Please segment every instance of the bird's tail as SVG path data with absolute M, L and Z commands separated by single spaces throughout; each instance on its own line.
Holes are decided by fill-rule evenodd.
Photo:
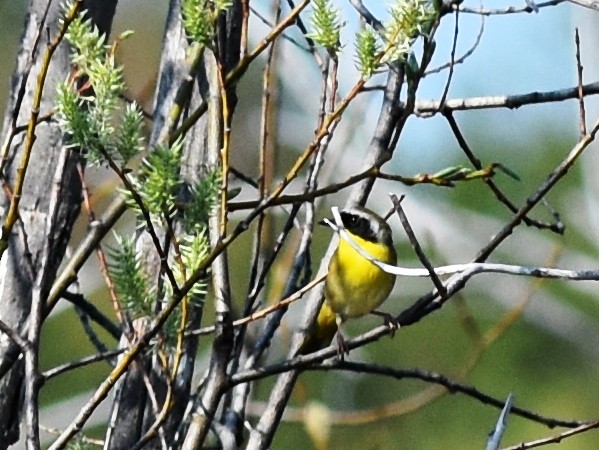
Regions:
M 325 299 L 319 313 L 314 325 L 306 339 L 301 346 L 298 353 L 303 355 L 317 351 L 330 345 L 337 330 L 336 316 Z

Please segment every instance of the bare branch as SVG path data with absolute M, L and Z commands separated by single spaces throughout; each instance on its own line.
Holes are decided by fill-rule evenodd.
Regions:
M 595 0 L 568 0 L 569 2 L 580 6 L 598 11 L 599 11 L 599 2 Z
M 487 16 L 494 15 L 502 15 L 524 13 L 529 13 L 538 12 L 539 9 L 558 5 L 567 1 L 570 1 L 574 3 L 585 3 L 584 1 L 576 0 L 552 0 L 543 2 L 535 3 L 536 8 L 529 4 L 529 0 L 526 0 L 527 5 L 522 7 L 511 6 L 504 8 L 491 9 L 477 8 L 471 8 L 460 5 L 452 5 L 454 10 L 458 10 L 464 13 L 483 15 Z M 591 1 L 588 3 L 597 3 Z
M 517 109 L 523 106 L 553 102 L 557 102 L 579 98 L 579 90 L 577 86 L 572 88 L 543 92 L 533 92 L 526 94 L 498 96 L 475 97 L 464 99 L 448 99 L 443 106 L 442 110 L 447 111 L 458 111 L 499 108 Z M 433 113 L 440 110 L 441 106 L 440 102 L 436 101 L 417 101 L 415 107 L 415 114 L 421 115 Z M 599 93 L 599 83 L 591 83 L 583 86 L 582 89 L 584 96 L 595 95 Z
M 550 444 L 558 444 L 566 439 L 588 431 L 599 428 L 599 421 L 595 421 L 589 423 L 583 424 L 577 427 L 549 437 L 528 442 L 523 442 L 513 446 L 505 447 L 501 450 L 524 450 L 544 446 Z
M 583 68 L 581 60 L 580 47 L 580 42 L 579 31 L 577 27 L 575 30 L 576 62 L 577 70 L 578 90 L 579 112 L 579 118 L 580 138 L 584 137 L 587 133 L 586 115 L 585 108 L 584 94 L 583 83 Z

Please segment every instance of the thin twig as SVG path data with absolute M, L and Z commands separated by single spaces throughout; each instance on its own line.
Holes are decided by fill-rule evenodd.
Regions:
M 570 437 L 595 429 L 599 428 L 599 421 L 595 421 L 589 423 L 583 424 L 577 427 L 549 437 L 528 442 L 523 442 L 513 446 L 505 447 L 501 450 L 524 450 L 544 446 L 550 444 L 557 444 Z
M 368 363 L 353 362 L 336 360 L 332 360 L 326 362 L 321 365 L 310 367 L 311 370 L 321 370 L 325 371 L 340 370 L 378 375 L 399 379 L 410 378 L 441 385 L 448 389 L 450 393 L 461 393 L 482 403 L 490 405 L 501 410 L 505 404 L 505 400 L 491 396 L 482 392 L 476 388 L 462 383 L 456 382 L 441 374 L 419 369 L 399 369 Z M 590 423 L 585 421 L 566 420 L 549 417 L 541 415 L 529 410 L 516 406 L 512 406 L 511 413 L 526 419 L 552 427 L 559 426 L 571 428 Z
M 300 43 L 296 40 L 285 33 L 281 34 L 282 38 L 301 50 L 307 53 L 314 53 L 313 43 L 311 47 L 305 47 Z M 270 27 L 273 28 L 274 24 L 261 14 L 258 10 L 253 7 L 249 7 L 251 13 L 255 15 L 261 22 Z M 247 56 L 247 51 L 242 55 Z M 306 40 L 312 40 L 307 38 Z
M 122 332 L 122 330 L 116 325 L 90 302 L 86 300 L 84 296 L 81 294 L 72 293 L 67 291 L 63 293 L 62 298 L 63 298 L 82 310 L 93 320 L 112 336 L 116 340 L 120 339 Z
M 455 15 L 455 21 L 453 39 L 452 47 L 450 55 L 449 67 L 449 71 L 443 92 L 440 100 L 439 101 L 440 106 L 439 110 L 443 109 L 449 90 L 454 73 L 455 59 L 457 44 L 459 33 L 459 10 L 456 10 Z
M 363 3 L 362 0 L 349 0 L 350 3 L 362 18 L 375 30 L 380 33 L 384 30 L 384 26 L 381 21 L 377 19 Z
M 491 9 L 477 8 L 472 8 L 455 4 L 452 5 L 453 9 L 465 13 L 489 16 L 492 15 L 502 15 L 524 13 L 531 13 L 535 12 L 535 9 L 529 5 L 521 7 L 511 6 L 504 8 Z M 549 1 L 541 2 L 536 4 L 537 9 L 554 6 L 558 5 L 567 1 L 573 1 L 571 0 L 551 0 Z
M 113 159 L 106 149 L 99 149 L 110 167 L 120 179 L 132 198 L 139 210 L 145 222 L 145 228 L 150 236 L 155 249 L 160 259 L 160 267 L 168 280 L 174 292 L 178 292 L 179 288 L 174 274 L 168 263 L 168 260 L 165 249 L 161 243 L 156 231 L 155 227 L 150 214 L 139 193 L 125 172 L 118 165 Z
M 451 393 L 461 393 L 481 402 L 500 409 L 504 406 L 504 400 L 488 395 L 472 386 L 457 382 L 441 374 L 420 369 L 400 369 L 368 363 L 368 364 L 356 362 L 342 361 L 334 359 L 318 364 L 314 364 L 322 359 L 321 354 L 330 354 L 329 357 L 334 355 L 336 350 L 333 345 L 330 349 L 324 349 L 320 351 L 261 368 L 238 373 L 231 376 L 230 382 L 233 386 L 242 383 L 246 383 L 293 370 L 327 371 L 342 370 L 353 372 L 372 374 L 390 377 L 396 379 L 414 379 L 443 386 Z M 529 420 L 540 423 L 552 428 L 558 426 L 572 428 L 587 425 L 591 422 L 586 421 L 566 420 L 544 416 L 523 408 L 513 406 L 512 413 Z
M 476 170 L 458 166 L 447 169 L 443 169 L 435 173 L 421 173 L 410 177 L 401 175 L 384 173 L 376 166 L 371 167 L 360 173 L 350 176 L 344 181 L 320 188 L 313 191 L 309 191 L 298 194 L 279 195 L 270 202 L 270 207 L 307 202 L 336 193 L 369 178 L 378 178 L 401 183 L 407 186 L 413 186 L 423 184 L 430 184 L 441 187 L 455 187 L 457 182 L 463 182 L 490 178 L 496 175 L 497 170 L 506 173 L 510 173 L 501 163 L 493 163 Z M 257 208 L 262 201 L 258 199 L 229 203 L 229 211 L 236 211 Z
M 583 68 L 581 60 L 579 31 L 577 27 L 575 30 L 576 62 L 577 68 L 578 92 L 579 110 L 579 122 L 580 138 L 584 137 L 587 133 L 586 117 L 583 87 Z
M 308 50 L 315 58 L 318 65 L 322 67 L 322 62 L 320 57 L 316 49 L 315 44 L 313 40 L 309 35 L 310 34 L 301 16 L 298 16 L 296 24 L 299 29 L 304 37 L 309 48 Z M 287 0 L 288 5 L 291 9 L 295 9 L 296 6 L 293 0 Z
M 390 194 L 390 197 L 393 203 L 395 211 L 396 211 L 404 229 L 412 246 L 420 261 L 427 270 L 435 287 L 442 297 L 446 296 L 446 289 L 436 273 L 434 268 L 426 256 L 419 243 L 403 209 L 401 202 L 405 196 L 399 198 L 394 194 Z
M 21 352 L 25 352 L 25 351 L 31 344 L 27 340 L 23 338 L 13 329 L 9 326 L 4 321 L 0 320 L 0 331 L 9 337 L 9 339 L 13 341 L 19 348 Z
M 480 261 L 486 259 L 497 246 L 513 232 L 513 230 L 536 205 L 543 200 L 547 194 L 566 174 L 585 150 L 595 139 L 596 134 L 599 130 L 599 118 L 589 133 L 576 144 L 562 162 L 548 176 L 545 182 L 531 195 L 527 199 L 524 204 L 518 211 L 507 225 L 498 233 L 493 238 L 477 255 L 476 261 Z
M 88 437 L 84 435 L 80 437 L 80 442 L 91 445 L 102 447 L 105 445 L 104 440 L 94 439 Z M 62 430 L 52 427 L 45 426 L 40 424 L 40 430 L 52 435 L 59 436 L 62 432 Z
M 55 377 L 67 372 L 93 363 L 112 359 L 122 353 L 125 349 L 118 349 L 104 352 L 89 356 L 76 361 L 69 362 L 55 367 L 46 371 L 41 374 L 42 384 Z
M 121 324 L 125 325 L 126 321 L 122 311 L 122 307 L 113 282 L 108 269 L 108 263 L 104 252 L 100 243 L 99 243 L 96 248 L 97 257 L 100 264 L 100 270 L 110 296 L 116 316 Z M 96 222 L 96 217 L 92 207 L 89 190 L 84 173 L 84 169 L 80 161 L 77 166 L 82 188 L 83 200 L 83 204 L 87 213 L 90 225 Z M 116 340 L 120 338 L 115 335 Z M 130 324 L 126 325 L 130 328 Z
M 482 163 L 470 148 L 457 123 L 452 113 L 445 110 L 443 114 L 446 119 L 460 147 L 474 167 L 479 170 L 483 167 Z M 497 185 L 494 180 L 487 177 L 484 181 L 489 187 L 499 202 L 506 206 L 512 213 L 516 213 L 518 210 L 517 206 L 510 201 Z M 558 221 L 554 223 L 546 223 L 523 216 L 524 223 L 529 226 L 534 226 L 540 229 L 548 229 L 559 234 L 563 234 L 564 230 L 564 226 L 562 222 Z
M 22 126 L 17 126 L 17 122 L 22 105 L 26 92 L 27 84 L 34 62 L 36 61 L 39 44 L 44 30 L 46 30 L 46 24 L 47 18 L 51 4 L 51 2 L 47 2 L 43 13 L 40 18 L 38 28 L 35 36 L 33 40 L 33 44 L 29 53 L 28 60 L 21 75 L 19 89 L 18 89 L 14 105 L 11 105 L 11 117 L 10 130 L 7 134 L 4 142 L 0 151 L 1 158 L 0 165 L 0 174 L 4 175 L 4 171 L 8 162 L 8 157 L 12 141 L 17 134 L 28 129 L 28 125 Z M 40 117 L 37 117 L 38 123 L 42 121 Z M 42 117 L 46 118 L 47 114 Z
M 473 44 L 464 54 L 457 58 L 452 62 L 451 61 L 440 65 L 436 67 L 425 71 L 424 76 L 427 76 L 436 73 L 438 73 L 446 69 L 456 65 L 464 63 L 475 51 L 481 43 L 484 34 L 485 28 L 485 16 L 481 16 L 481 22 L 478 34 Z
M 273 107 L 275 103 L 276 88 L 273 84 L 273 65 L 277 41 L 273 41 L 267 53 L 266 63 L 263 71 L 262 84 L 261 119 L 259 156 L 259 174 L 257 187 L 260 201 L 265 198 L 271 185 L 275 169 L 274 164 L 274 150 L 278 146 L 273 142 L 276 138 L 276 123 L 273 119 Z M 272 238 L 272 221 L 265 213 L 261 213 L 258 218 L 253 244 L 249 283 L 244 309 L 245 316 L 251 313 L 265 283 L 266 276 L 279 253 L 282 246 L 277 244 L 266 261 L 266 250 L 267 244 Z M 237 332 L 234 349 L 235 355 L 234 362 L 237 370 L 247 328 L 244 327 Z M 281 9 L 281 0 L 278 0 L 274 6 L 275 10 L 275 22 L 280 21 Z M 280 239 L 284 239 L 291 228 L 294 216 L 287 220 L 286 231 Z
M 246 57 L 248 51 L 249 21 L 251 8 L 249 4 L 251 2 L 248 0 L 241 0 L 242 12 L 241 28 L 240 47 L 240 54 L 242 59 Z
M 83 329 L 88 338 L 89 342 L 93 345 L 97 352 L 102 353 L 106 352 L 108 348 L 104 344 L 100 339 L 91 324 L 90 319 L 86 312 L 81 309 L 82 308 L 74 307 L 75 311 L 78 316 Z

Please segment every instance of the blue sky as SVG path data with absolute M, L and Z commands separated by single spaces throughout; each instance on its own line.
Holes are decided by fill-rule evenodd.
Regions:
M 472 56 L 463 64 L 456 66 L 448 98 L 461 98 L 477 96 L 520 94 L 535 91 L 548 91 L 573 86 L 576 82 L 574 31 L 575 25 L 572 15 L 573 7 L 565 5 L 544 8 L 537 14 L 517 14 L 487 17 L 481 43 Z M 506 109 L 481 112 L 459 113 L 455 116 L 463 123 L 474 127 L 485 126 L 485 132 L 489 137 L 526 140 L 535 138 L 533 131 L 536 125 L 543 125 L 575 136 L 577 104 L 574 100 L 558 104 L 529 106 L 512 111 Z M 412 120 L 402 137 L 409 147 L 418 146 L 422 151 L 434 153 L 430 148 L 439 148 L 440 137 L 450 139 L 444 120 Z M 460 14 L 458 45 L 456 55 L 461 55 L 473 45 L 480 30 L 481 17 L 470 14 Z M 448 61 L 452 43 L 455 21 L 454 17 L 446 17 L 437 35 L 437 51 L 431 67 Z M 418 97 L 423 100 L 438 99 L 441 95 L 447 79 L 447 72 L 427 78 L 420 87 Z M 485 1 L 486 8 L 524 5 L 524 0 L 510 1 Z M 382 2 L 371 1 L 365 2 L 379 18 L 386 16 Z M 479 3 L 470 1 L 463 4 L 473 7 L 479 7 Z M 344 14 L 355 16 L 352 10 L 344 9 Z M 594 78 L 587 72 L 586 77 L 589 81 Z
M 571 14 L 576 8 L 566 3 L 558 6 L 542 8 L 538 14 L 516 14 L 493 16 L 486 18 L 483 37 L 474 54 L 463 64 L 456 66 L 448 98 L 520 94 L 536 91 L 549 91 L 574 86 L 576 82 L 574 31 L 576 24 Z M 456 118 L 467 129 L 481 129 L 488 139 L 523 144 L 538 138 L 538 134 L 548 129 L 576 137 L 577 123 L 577 102 L 573 100 L 561 103 L 523 107 L 517 110 L 504 109 L 457 113 Z M 424 170 L 428 158 L 439 158 L 439 167 L 452 162 L 452 156 L 460 152 L 446 152 L 446 146 L 457 146 L 444 120 L 437 118 L 424 120 L 410 119 L 399 143 L 411 151 L 418 152 L 419 157 L 406 162 L 402 154 L 395 160 L 406 170 Z M 340 65 L 340 90 L 341 96 L 354 84 L 358 77 L 353 64 L 353 37 L 359 24 L 357 14 L 348 2 L 338 2 L 345 25 L 342 35 L 344 50 Z M 296 62 L 287 75 L 288 92 L 294 97 L 290 108 L 298 104 L 303 107 L 289 113 L 292 121 L 306 119 L 306 110 L 314 107 L 315 99 L 305 94 L 314 88 L 314 83 L 319 83 L 319 73 L 314 66 L 310 77 L 308 69 L 298 78 Z M 471 48 L 480 30 L 481 16 L 464 13 L 460 15 L 457 57 Z M 449 61 L 456 17 L 450 16 L 445 18 L 436 37 L 437 49 L 431 68 Z M 447 79 L 446 72 L 428 77 L 420 86 L 418 98 L 423 100 L 440 99 Z M 373 95 L 367 102 L 367 111 L 364 115 L 366 129 L 372 129 L 380 108 L 380 96 Z M 371 0 L 363 2 L 380 20 L 387 16 L 385 2 Z M 512 6 L 524 6 L 524 0 L 484 2 L 487 9 Z M 365 133 L 353 138 L 353 147 L 366 147 L 369 136 Z M 262 13 L 268 16 L 270 2 L 260 2 L 258 8 Z M 267 30 L 256 23 L 254 38 L 258 39 Z M 478 2 L 466 1 L 463 5 L 479 7 Z M 310 10 L 303 14 L 304 21 L 309 24 Z M 588 81 L 594 81 L 593 75 L 587 72 L 584 77 Z M 308 57 L 297 56 L 300 61 L 310 62 Z M 296 137 L 305 144 L 306 135 Z M 285 61 L 295 62 L 286 53 Z
M 566 3 L 558 6 L 542 8 L 539 14 L 520 14 L 489 17 L 486 21 L 484 35 L 478 48 L 466 63 L 457 66 L 448 98 L 493 95 L 501 95 L 558 89 L 571 86 L 575 83 L 574 46 L 575 21 L 572 17 L 572 11 L 578 9 Z M 492 127 L 486 131 L 500 139 L 508 133 L 511 139 L 529 139 L 531 123 L 548 125 L 557 131 L 570 132 L 576 129 L 576 102 L 570 101 L 558 105 L 525 107 L 520 110 L 470 113 L 460 113 L 460 120 L 478 127 L 492 120 Z M 149 45 L 143 29 L 147 26 L 136 12 L 142 5 L 146 14 L 157 18 L 150 19 L 152 41 L 152 47 L 159 45 L 160 29 L 166 3 L 162 0 L 127 0 L 120 2 L 115 30 L 131 28 L 137 32 L 131 39 L 131 45 L 138 47 L 135 52 L 130 52 L 129 56 L 143 65 L 144 51 Z M 23 3 L 1 2 L 0 7 L 0 20 L 8 21 L 0 29 L 0 41 L 8 53 L 0 70 L 0 80 L 5 87 L 16 55 L 14 46 L 20 33 L 16 24 L 22 23 Z M 341 65 L 341 93 L 355 82 L 357 75 L 353 66 L 353 36 L 358 25 L 357 14 L 347 1 L 340 1 L 341 14 L 346 24 L 343 36 L 346 54 Z M 402 138 L 412 147 L 414 142 L 425 149 L 435 148 L 446 139 L 446 126 L 442 121 L 434 119 L 427 121 L 411 121 Z M 457 55 L 469 49 L 475 40 L 480 28 L 480 16 L 461 14 Z M 438 49 L 432 66 L 448 61 L 453 36 L 454 18 L 447 16 L 437 36 Z M 446 72 L 423 81 L 419 91 L 419 99 L 439 99 L 446 79 Z M 378 18 L 386 18 L 386 1 L 367 0 L 363 2 Z M 524 6 L 524 0 L 485 1 L 485 8 L 497 8 L 509 5 Z M 368 117 L 375 120 L 381 100 L 374 97 L 369 103 Z M 271 1 L 259 1 L 252 3 L 265 15 L 271 10 Z M 253 38 L 254 42 L 261 38 L 265 29 L 258 26 Z M 478 1 L 464 1 L 466 6 L 479 7 Z M 586 81 L 594 81 L 593 75 L 586 72 Z M 302 17 L 309 23 L 309 9 Z M 427 132 L 422 132 L 422 126 L 426 127 Z M 4 92 L 0 96 L 0 100 L 4 100 Z M 300 92 L 295 97 L 303 97 Z

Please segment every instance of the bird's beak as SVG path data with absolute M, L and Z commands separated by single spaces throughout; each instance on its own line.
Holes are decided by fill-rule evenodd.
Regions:
M 337 207 L 332 207 L 333 215 L 333 217 L 329 218 L 325 218 L 317 222 L 319 225 L 323 225 L 328 226 L 334 230 L 337 230 L 339 226 L 339 227 L 343 227 L 341 219 L 341 216 L 339 215 L 339 211 Z M 336 223 L 341 224 L 339 225 L 337 226 Z
M 334 230 L 337 230 L 334 219 L 330 218 L 325 218 L 317 222 L 320 225 L 326 226 Z

